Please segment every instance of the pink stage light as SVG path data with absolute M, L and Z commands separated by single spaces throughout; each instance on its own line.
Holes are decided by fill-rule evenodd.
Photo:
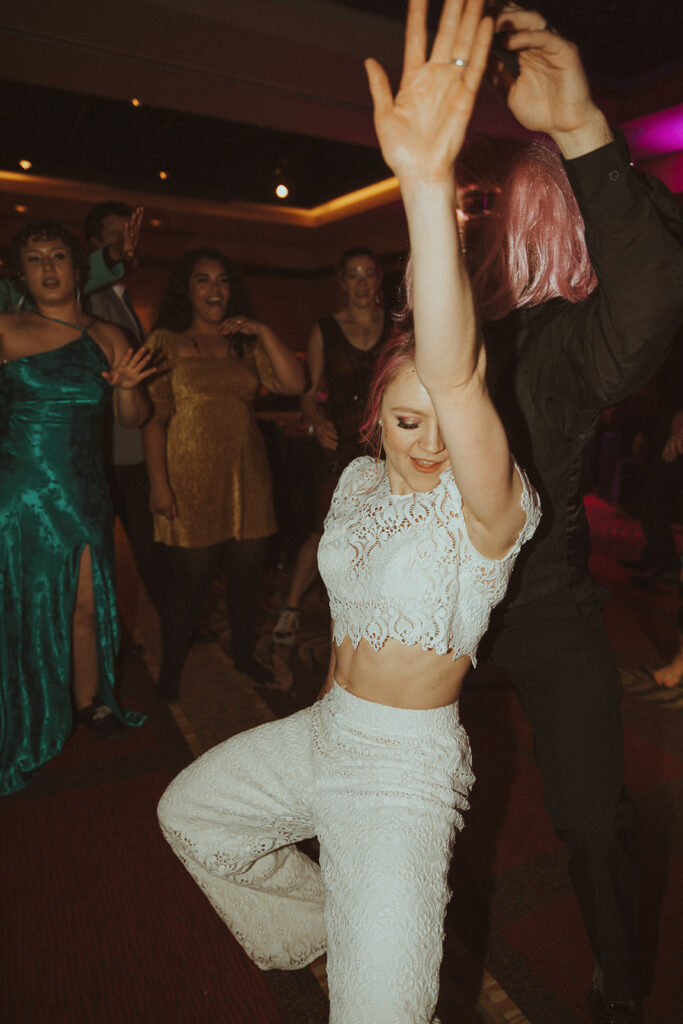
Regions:
M 633 161 L 647 160 L 655 157 L 683 151 L 683 104 L 624 123 L 622 127 L 629 143 Z

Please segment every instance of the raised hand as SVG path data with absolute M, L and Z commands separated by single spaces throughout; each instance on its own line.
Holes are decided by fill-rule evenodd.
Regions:
M 525 10 L 512 3 L 506 5 L 496 19 L 496 31 L 506 33 L 506 47 L 518 54 L 520 75 L 511 82 L 507 94 L 507 104 L 519 123 L 529 130 L 548 133 L 557 141 L 565 156 L 581 155 L 573 150 L 576 140 L 581 151 L 588 151 L 580 140 L 589 132 L 588 150 L 609 141 L 612 137 L 603 115 L 593 102 L 585 72 L 576 46 L 549 28 L 546 20 L 539 12 Z
M 374 122 L 384 159 L 400 180 L 415 179 L 431 182 L 440 182 L 452 176 L 453 163 L 461 148 L 487 60 L 493 29 L 492 18 L 482 18 L 483 0 L 446 0 L 431 53 L 427 59 L 427 30 L 426 19 L 428 0 L 410 0 L 406 25 L 403 72 L 398 93 L 393 98 L 387 75 L 379 63 L 372 59 L 367 60 L 365 65 L 374 107 Z
M 123 390 L 130 390 L 135 388 L 156 371 L 156 366 L 150 366 L 151 352 L 145 348 L 141 348 L 135 351 L 130 347 L 117 363 L 113 364 L 110 371 L 104 371 L 102 375 L 112 388 L 119 388 Z
M 256 336 L 260 336 L 263 331 L 263 325 L 259 322 L 252 318 L 243 315 L 230 317 L 223 321 L 220 326 L 220 333 L 226 336 L 237 333 Z
M 144 210 L 145 209 L 141 206 L 135 208 L 131 216 L 126 222 L 124 226 L 124 232 L 122 244 L 122 258 L 129 260 L 134 257 L 139 241 Z
M 134 257 L 139 240 L 144 210 L 143 206 L 138 206 L 125 222 L 121 238 L 111 243 L 108 248 L 109 258 L 113 261 L 129 260 Z
M 338 433 L 333 423 L 328 420 L 323 420 L 315 425 L 314 432 L 320 446 L 325 450 L 334 451 L 338 448 L 339 444 Z

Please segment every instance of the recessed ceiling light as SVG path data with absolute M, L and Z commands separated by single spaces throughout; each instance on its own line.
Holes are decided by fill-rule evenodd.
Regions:
M 21 159 L 19 162 L 20 169 L 28 171 L 32 168 L 32 161 L 25 159 Z
M 16 213 L 22 214 L 27 212 L 28 208 L 26 205 L 20 204 L 15 204 L 14 209 Z
M 281 183 L 282 184 L 278 184 L 275 190 L 276 196 L 281 199 L 287 198 L 289 191 L 286 185 Z
M 140 107 L 141 106 L 141 102 L 137 97 L 133 97 L 130 102 L 132 106 L 136 107 Z
M 150 225 L 154 227 L 158 227 L 161 226 L 161 220 L 157 218 L 154 218 L 150 220 Z
M 159 171 L 159 178 L 162 180 L 167 180 L 168 176 L 167 172 L 162 170 L 163 171 Z

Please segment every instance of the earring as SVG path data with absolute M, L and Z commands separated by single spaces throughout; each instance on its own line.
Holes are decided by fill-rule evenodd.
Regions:
M 25 290 L 20 296 L 15 306 L 14 310 L 15 314 L 21 312 L 23 305 L 26 300 L 27 294 Z
M 77 282 L 76 289 L 76 294 L 75 292 L 76 302 L 77 305 L 80 309 L 81 303 L 81 298 L 80 287 L 78 283 Z

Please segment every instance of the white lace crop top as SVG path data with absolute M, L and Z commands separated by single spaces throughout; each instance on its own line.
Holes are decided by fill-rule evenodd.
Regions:
M 462 500 L 451 471 L 444 472 L 438 485 L 431 491 L 400 495 L 391 493 L 385 463 L 364 456 L 351 463 L 342 474 L 333 497 L 318 552 L 319 569 L 329 596 L 335 643 L 339 645 L 347 635 L 356 648 L 362 638 L 378 651 L 389 637 L 442 654 L 452 650 L 453 660 L 467 654 L 475 665 L 477 647 L 488 626 L 491 610 L 503 599 L 520 548 L 533 534 L 541 517 L 539 500 L 523 472 L 517 467 L 523 483 L 522 506 L 526 514 L 525 523 L 511 550 L 500 560 L 488 559 L 477 551 L 469 539 L 462 509 Z

